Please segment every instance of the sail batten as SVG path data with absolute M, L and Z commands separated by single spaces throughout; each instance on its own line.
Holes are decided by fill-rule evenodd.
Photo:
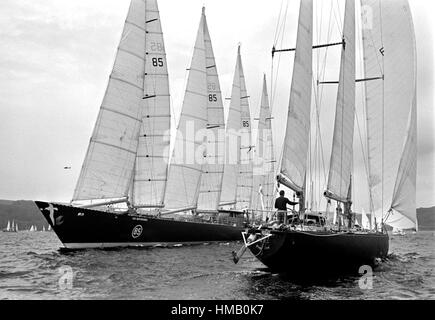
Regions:
M 135 157 L 139 142 L 139 135 L 142 119 L 142 103 L 144 83 L 145 54 L 144 50 L 145 44 L 146 4 L 150 1 L 132 0 L 126 20 L 132 22 L 125 24 L 113 68 L 102 104 L 73 197 L 73 200 L 122 198 L 128 195 L 135 163 Z
M 325 195 L 330 198 L 341 202 L 345 202 L 349 201 L 349 189 L 351 184 L 351 180 L 353 161 L 353 144 L 355 113 L 355 86 L 356 64 L 355 37 L 356 33 L 355 26 L 355 0 L 346 0 L 343 35 L 345 43 L 342 49 L 339 80 L 334 128 L 333 141 L 327 189 Z
M 313 4 L 312 0 L 301 0 L 300 7 L 295 56 L 287 122 L 285 139 L 280 164 L 280 173 L 286 177 L 287 185 L 292 186 L 295 191 L 303 190 L 307 168 L 307 160 L 309 143 L 310 127 L 311 102 L 312 88 L 312 63 L 313 23 Z

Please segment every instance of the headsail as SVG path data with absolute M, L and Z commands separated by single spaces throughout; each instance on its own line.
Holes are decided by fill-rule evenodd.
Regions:
M 312 0 L 301 0 L 299 18 L 293 75 L 291 87 L 286 133 L 284 140 L 284 144 L 280 164 L 280 174 L 278 180 L 283 184 L 295 191 L 303 191 L 305 188 L 305 179 L 307 167 L 307 160 L 310 130 L 311 99 L 312 91 L 312 61 L 313 29 L 313 4 Z
M 407 0 L 362 0 L 364 24 L 363 33 L 365 77 L 384 77 L 384 81 L 371 81 L 365 83 L 366 94 L 369 183 L 371 203 L 371 210 L 376 216 L 379 222 L 382 215 L 386 214 L 391 208 L 400 215 L 393 214 L 387 222 L 398 227 L 413 227 L 417 223 L 415 202 L 416 196 L 415 186 L 416 174 L 416 54 L 415 37 L 411 13 Z
M 251 141 L 251 122 L 249 104 L 242 63 L 239 45 L 233 84 L 230 107 L 227 120 L 226 149 L 226 162 L 224 174 L 220 205 L 231 204 L 236 209 L 244 209 L 249 208 L 251 202 L 253 183 L 252 161 L 253 159 L 253 149 Z
M 208 100 L 205 37 L 205 16 L 203 13 L 201 20 L 197 36 L 190 68 L 181 115 L 178 126 L 176 139 L 173 154 L 170 165 L 168 179 L 167 188 L 165 196 L 165 209 L 196 209 L 198 199 L 202 173 L 204 156 L 207 153 L 204 147 L 205 143 L 205 131 L 208 123 L 207 110 Z
M 219 203 L 221 192 L 223 176 L 224 166 L 225 138 L 224 134 L 225 130 L 224 113 L 221 89 L 211 39 L 208 28 L 206 17 L 203 10 L 204 20 L 204 35 L 206 58 L 207 86 L 207 141 L 205 159 L 205 163 L 203 167 L 200 190 L 198 201 L 198 210 L 217 210 Z
M 117 53 L 113 69 L 76 188 L 72 200 L 114 199 L 128 197 L 134 178 L 137 191 L 134 201 L 138 204 L 160 204 L 166 176 L 166 169 L 164 164 L 155 165 L 156 157 L 159 157 L 160 163 L 164 163 L 166 156 L 162 150 L 163 132 L 169 130 L 169 105 L 167 68 L 156 0 L 132 0 Z M 147 149 L 151 141 L 155 142 L 152 150 Z M 143 137 L 148 134 L 155 137 Z M 148 183 L 141 183 L 148 179 Z M 151 168 L 154 172 L 150 173 Z
M 257 137 L 254 156 L 253 183 L 253 191 L 251 204 L 250 208 L 254 210 L 264 210 L 272 207 L 275 194 L 275 188 L 274 155 L 272 129 L 272 120 L 267 89 L 266 76 L 264 76 L 263 83 L 263 90 L 261 100 L 260 112 Z
M 333 141 L 328 182 L 326 196 L 332 199 L 342 202 L 347 202 L 351 183 L 351 178 L 353 162 L 353 144 L 355 113 L 355 80 L 356 72 L 355 61 L 356 57 L 355 48 L 355 0 L 346 0 L 345 11 L 343 37 L 345 42 L 342 51 L 338 91 Z

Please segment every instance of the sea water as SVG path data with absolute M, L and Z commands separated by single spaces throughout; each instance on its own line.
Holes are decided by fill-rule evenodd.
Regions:
M 247 251 L 237 266 L 232 261 L 231 252 L 240 248 L 242 244 L 237 242 L 188 246 L 178 246 L 173 248 L 90 250 L 66 252 L 58 248 L 62 246 L 54 232 L 30 232 L 8 233 L 0 232 L 0 299 L 184 299 L 224 299 L 239 300 L 250 299 L 259 300 L 308 299 L 435 299 L 435 232 L 421 232 L 404 236 L 391 236 L 390 241 L 390 253 L 388 259 L 375 269 L 369 286 L 361 286 L 361 277 L 348 277 L 322 283 L 303 284 L 295 283 L 284 276 L 269 272 L 260 262 Z

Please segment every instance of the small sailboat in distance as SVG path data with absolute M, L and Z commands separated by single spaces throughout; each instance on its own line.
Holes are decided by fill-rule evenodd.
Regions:
M 7 227 L 4 229 L 2 230 L 5 232 L 15 232 L 19 231 L 17 229 L 17 225 L 16 225 L 14 220 L 12 221 L 12 225 L 8 219 Z

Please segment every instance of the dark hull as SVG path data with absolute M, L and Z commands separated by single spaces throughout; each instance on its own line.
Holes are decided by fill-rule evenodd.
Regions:
M 322 232 L 282 231 L 271 231 L 272 236 L 262 242 L 259 242 L 249 247 L 252 253 L 264 264 L 273 271 L 297 274 L 325 275 L 342 274 L 345 272 L 359 274 L 359 268 L 364 265 L 374 266 L 377 258 L 386 258 L 389 248 L 389 239 L 387 234 L 375 233 L 344 233 Z
M 118 214 L 74 207 L 35 201 L 36 205 L 66 248 L 70 249 L 93 248 L 134 247 L 187 244 L 210 242 L 236 241 L 242 239 L 241 232 L 245 229 L 230 225 L 200 222 L 183 221 L 145 216 L 137 214 Z

